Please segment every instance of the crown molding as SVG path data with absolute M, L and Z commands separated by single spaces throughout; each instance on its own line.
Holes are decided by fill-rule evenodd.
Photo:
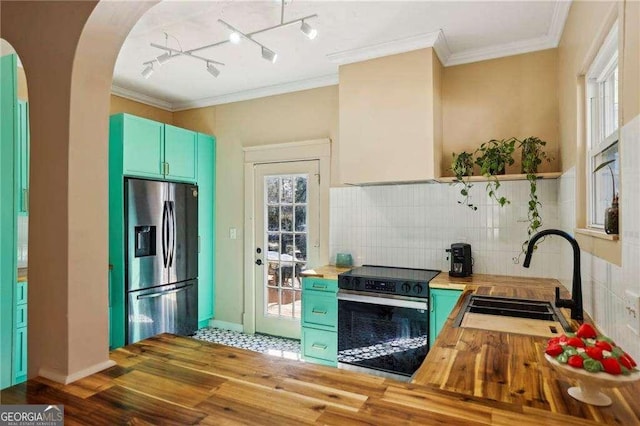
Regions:
M 440 30 L 435 41 L 434 42 L 433 47 L 440 61 L 443 66 L 448 64 L 450 58 L 452 54 L 450 50 L 443 31 Z
M 556 2 L 553 14 L 552 19 L 547 35 L 550 39 L 554 41 L 555 45 L 554 47 L 557 47 L 559 43 L 562 36 L 565 25 L 570 9 L 572 1 L 570 0 L 560 0 Z
M 432 32 L 418 35 L 392 41 L 328 54 L 327 59 L 331 62 L 342 65 L 378 58 L 424 48 L 433 47 L 436 42 L 441 36 L 442 30 Z
M 468 50 L 451 54 L 445 66 L 451 66 L 482 61 L 492 59 L 527 53 L 557 47 L 557 44 L 546 35 L 541 37 L 514 42 L 491 46 L 486 48 Z
M 145 104 L 168 111 L 173 111 L 171 103 L 133 90 L 123 88 L 114 84 L 113 84 L 111 88 L 111 93 L 118 96 L 134 101 Z
M 270 96 L 305 90 L 335 85 L 338 85 L 338 73 L 286 83 L 263 87 L 217 96 L 202 99 L 194 101 L 186 102 L 174 103 L 172 111 L 179 111 L 189 109 L 230 103 Z

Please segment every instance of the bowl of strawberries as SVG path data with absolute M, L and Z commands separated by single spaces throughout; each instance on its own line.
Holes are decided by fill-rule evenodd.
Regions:
M 570 333 L 549 339 L 545 352 L 545 358 L 556 371 L 578 382 L 578 386 L 569 388 L 568 392 L 573 398 L 592 405 L 601 406 L 611 405 L 612 400 L 599 390 L 603 388 L 622 386 L 640 379 L 640 372 L 634 359 L 607 337 L 598 333 L 591 325 L 586 323 L 581 325 L 575 334 Z

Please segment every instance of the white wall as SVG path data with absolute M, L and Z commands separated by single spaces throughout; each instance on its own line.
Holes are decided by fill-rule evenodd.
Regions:
M 584 308 L 602 332 L 611 337 L 636 359 L 640 359 L 640 337 L 627 326 L 628 322 L 635 322 L 635 328 L 640 327 L 640 312 L 636 312 L 636 320 L 627 312 L 625 299 L 627 289 L 640 295 L 640 217 L 640 115 L 621 129 L 620 149 L 622 162 L 620 218 L 622 251 L 622 267 L 615 265 L 582 250 L 581 255 L 581 270 Z M 558 201 L 560 227 L 571 234 L 575 227 L 575 190 L 575 166 L 563 174 L 559 180 Z M 562 267 L 560 272 L 563 284 L 571 289 L 571 279 L 572 255 L 569 249 L 561 248 Z
M 499 192 L 514 202 L 502 208 L 486 197 L 485 183 L 476 183 L 471 190 L 472 200 L 478 207 L 477 212 L 458 204 L 459 188 L 446 184 L 422 184 L 332 188 L 330 196 L 330 258 L 335 261 L 336 252 L 352 253 L 355 264 L 369 264 L 449 270 L 445 249 L 455 242 L 471 243 L 474 260 L 474 273 L 547 277 L 557 278 L 560 272 L 558 238 L 549 238 L 541 244 L 532 261 L 531 268 L 527 269 L 511 260 L 519 254 L 522 242 L 526 239 L 526 201 L 530 195 L 527 181 L 503 182 Z M 557 180 L 538 180 L 539 197 L 543 205 L 541 212 L 545 228 L 558 228 Z

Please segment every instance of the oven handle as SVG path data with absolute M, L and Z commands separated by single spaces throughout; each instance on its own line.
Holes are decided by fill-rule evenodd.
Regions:
M 364 303 L 403 308 L 417 309 L 424 310 L 428 310 L 428 300 L 422 301 L 403 300 L 395 298 L 375 297 L 356 294 L 338 292 L 337 299 L 340 301 L 346 301 Z

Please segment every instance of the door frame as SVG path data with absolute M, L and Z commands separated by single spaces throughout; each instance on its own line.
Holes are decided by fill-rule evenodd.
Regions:
M 319 235 L 320 243 L 318 260 L 320 264 L 314 266 L 320 266 L 328 263 L 329 259 L 329 195 L 331 160 L 331 142 L 330 138 L 248 147 L 243 148 L 244 156 L 244 266 L 244 310 L 242 319 L 244 332 L 254 334 L 256 320 L 255 311 L 255 291 L 256 281 L 254 263 L 254 249 L 256 240 L 254 215 L 255 207 L 255 182 L 254 166 L 260 164 L 299 161 L 318 160 L 320 176 L 319 201 Z

